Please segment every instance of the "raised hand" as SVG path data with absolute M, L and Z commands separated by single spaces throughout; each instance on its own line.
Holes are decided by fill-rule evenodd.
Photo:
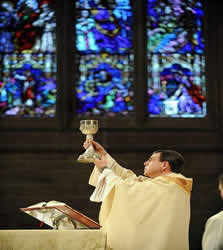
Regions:
M 107 163 L 106 155 L 102 155 L 100 159 L 95 159 L 94 162 L 95 166 L 99 169 L 104 169 L 106 167 Z
M 107 152 L 105 150 L 101 145 L 93 140 L 94 141 L 85 141 L 83 146 L 86 150 L 90 145 L 91 144 L 92 144 L 96 153 L 102 156 L 105 156 Z

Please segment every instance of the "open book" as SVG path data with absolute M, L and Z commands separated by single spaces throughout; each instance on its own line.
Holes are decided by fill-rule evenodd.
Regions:
M 64 230 L 71 229 L 99 229 L 101 226 L 96 222 L 78 211 L 70 207 L 64 203 L 56 201 L 51 201 L 47 202 L 41 202 L 26 208 L 20 208 L 20 210 L 48 225 L 54 229 Z

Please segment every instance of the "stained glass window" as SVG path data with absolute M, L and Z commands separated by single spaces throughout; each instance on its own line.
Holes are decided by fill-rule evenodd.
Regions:
M 156 0 L 148 0 L 148 14 L 147 31 L 148 41 L 147 45 L 148 57 L 148 115 L 152 117 L 202 117 L 206 116 L 206 107 L 205 70 L 204 45 L 203 28 L 203 14 L 204 16 L 202 1 L 192 0 L 168 0 L 164 1 Z
M 0 116 L 7 116 L 33 117 L 50 116 L 55 116 L 56 90 L 56 60 L 55 55 L 56 45 L 55 26 L 56 28 L 55 11 L 55 5 L 54 0 L 20 0 L 8 1 L 9 0 L 0 2 L 0 93 Z
M 133 58 L 132 31 L 132 6 L 129 0 L 104 1 L 100 0 L 80 0 L 75 2 L 77 16 L 75 28 L 76 32 L 76 48 L 78 52 L 77 62 L 78 64 L 78 77 L 76 86 L 77 106 L 77 112 L 80 114 L 92 114 L 101 115 L 106 114 L 110 115 L 121 114 L 129 114 L 133 109 L 133 89 L 132 85 L 133 77 Z

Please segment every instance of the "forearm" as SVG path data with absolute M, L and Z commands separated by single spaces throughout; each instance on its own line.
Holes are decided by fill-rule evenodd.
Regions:
M 113 173 L 123 179 L 129 178 L 127 177 L 131 176 L 135 174 L 130 170 L 126 169 L 122 167 L 107 153 L 106 156 L 106 164 L 105 168 L 107 168 L 112 169 Z M 97 185 L 98 179 L 103 169 L 97 169 L 99 168 L 95 166 L 92 172 L 89 180 L 89 184 L 95 186 Z
M 132 171 L 121 166 L 108 154 L 107 155 L 107 167 L 110 168 L 111 168 L 115 175 L 116 175 L 122 178 L 123 179 L 125 179 L 132 175 L 134 175 L 134 173 Z

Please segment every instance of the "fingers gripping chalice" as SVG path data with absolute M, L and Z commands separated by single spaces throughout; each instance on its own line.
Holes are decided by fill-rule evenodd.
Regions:
M 86 141 L 88 141 L 89 145 L 85 152 L 78 157 L 78 161 L 82 163 L 93 163 L 96 158 L 100 158 L 99 154 L 96 153 L 93 146 L 91 142 L 93 139 L 93 135 L 97 133 L 98 129 L 98 121 L 96 120 L 81 120 L 80 123 L 80 129 L 82 133 L 86 135 Z

